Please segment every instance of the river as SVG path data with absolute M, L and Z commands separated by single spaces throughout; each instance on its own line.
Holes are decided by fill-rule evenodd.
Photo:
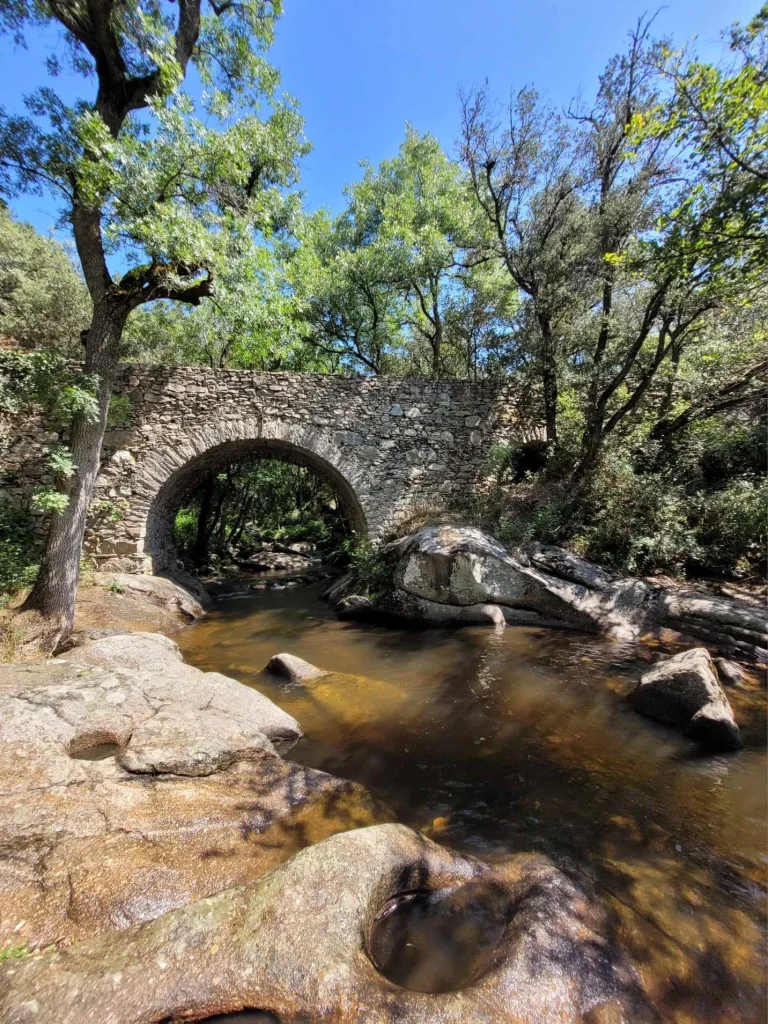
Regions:
M 446 845 L 490 859 L 521 851 L 541 851 L 610 908 L 617 940 L 632 955 L 663 1020 L 689 1024 L 764 1022 L 766 822 L 765 694 L 757 677 L 729 694 L 746 743 L 744 749 L 731 755 L 703 756 L 691 741 L 636 714 L 627 698 L 645 667 L 660 655 L 680 648 L 630 643 L 569 632 L 517 627 L 413 630 L 338 621 L 316 586 L 266 591 L 225 602 L 178 638 L 186 660 L 201 668 L 222 672 L 258 689 L 299 720 L 306 736 L 288 755 L 291 759 L 361 783 L 402 821 Z M 286 683 L 262 673 L 263 666 L 277 652 L 290 652 L 334 674 L 304 685 Z

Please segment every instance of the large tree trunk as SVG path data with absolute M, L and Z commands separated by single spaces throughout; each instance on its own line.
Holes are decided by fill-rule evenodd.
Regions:
M 63 488 L 69 499 L 64 512 L 53 514 L 42 562 L 35 584 L 24 605 L 24 609 L 38 611 L 50 625 L 49 645 L 53 650 L 60 639 L 72 630 L 83 540 L 88 510 L 100 464 L 100 457 L 113 381 L 118 364 L 120 339 L 126 315 L 123 309 L 104 302 L 95 310 L 89 334 L 85 367 L 87 374 L 98 374 L 98 418 L 91 422 L 82 414 L 76 414 L 71 428 L 70 445 L 75 471 Z

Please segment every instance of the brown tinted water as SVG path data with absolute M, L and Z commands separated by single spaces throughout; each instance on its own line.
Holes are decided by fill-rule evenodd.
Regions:
M 539 850 L 606 904 L 613 916 L 617 939 L 632 955 L 663 1020 L 681 1023 L 766 1021 L 765 958 L 766 795 L 765 692 L 757 678 L 728 692 L 747 745 L 738 753 L 706 757 L 684 736 L 637 716 L 626 699 L 643 670 L 663 649 L 574 633 L 510 627 L 500 634 L 488 628 L 411 630 L 338 621 L 315 587 L 266 592 L 220 603 L 212 614 L 179 637 L 186 659 L 204 669 L 221 671 L 261 691 L 298 719 L 307 736 L 290 752 L 290 759 L 363 783 L 403 821 L 447 845 L 491 859 L 513 852 Z M 302 685 L 283 682 L 260 671 L 271 655 L 289 651 L 335 674 Z M 432 912 L 399 929 L 431 936 Z M 407 984 L 408 958 L 401 953 L 392 977 Z

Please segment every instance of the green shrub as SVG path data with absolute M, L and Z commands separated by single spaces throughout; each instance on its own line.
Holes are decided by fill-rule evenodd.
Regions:
M 768 512 L 768 481 L 740 478 L 732 481 L 718 491 L 698 494 L 696 536 L 700 549 L 700 560 L 705 566 L 742 576 L 764 568 L 768 540 L 767 516 Z
M 9 959 L 22 959 L 31 955 L 31 951 L 27 945 L 16 945 L 14 946 L 10 946 L 0 949 L 0 963 Z
M 198 513 L 197 508 L 181 508 L 176 515 L 173 527 L 173 535 L 174 543 L 180 553 L 187 552 L 195 541 L 197 535 Z
M 650 573 L 663 570 L 681 575 L 691 560 L 699 558 L 701 554 L 691 521 L 691 500 L 682 488 L 659 474 L 637 475 L 631 472 L 604 474 L 596 480 L 593 492 L 579 505 L 572 527 L 572 547 L 579 553 L 591 559 L 631 573 Z
M 36 555 L 37 549 L 34 530 L 34 520 L 29 510 L 7 501 L 0 501 L 0 604 L 6 603 L 15 591 L 33 584 L 38 570 Z
M 395 553 L 381 545 L 366 540 L 346 542 L 345 547 L 349 554 L 351 571 L 356 589 L 374 599 L 380 596 L 392 587 L 392 579 L 397 557 Z
M 107 420 L 107 424 L 108 428 L 114 428 L 125 427 L 130 424 L 132 417 L 132 407 L 130 399 L 124 395 L 111 395 L 109 402 Z

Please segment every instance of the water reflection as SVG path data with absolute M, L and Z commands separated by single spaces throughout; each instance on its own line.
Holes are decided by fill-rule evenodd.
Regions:
M 289 755 L 296 761 L 363 783 L 402 820 L 443 843 L 490 858 L 539 849 L 606 901 L 613 913 L 617 938 L 638 961 L 646 988 L 666 1020 L 684 1022 L 764 1021 L 764 888 L 766 859 L 765 698 L 758 680 L 728 692 L 748 746 L 735 754 L 702 758 L 692 741 L 636 715 L 625 698 L 659 649 L 577 634 L 527 628 L 412 631 L 341 622 L 317 597 L 318 588 L 271 592 L 226 604 L 180 638 L 187 659 L 203 668 L 225 672 L 265 693 L 299 720 L 307 736 Z M 334 673 L 302 685 L 288 685 L 259 671 L 273 654 L 286 650 Z

